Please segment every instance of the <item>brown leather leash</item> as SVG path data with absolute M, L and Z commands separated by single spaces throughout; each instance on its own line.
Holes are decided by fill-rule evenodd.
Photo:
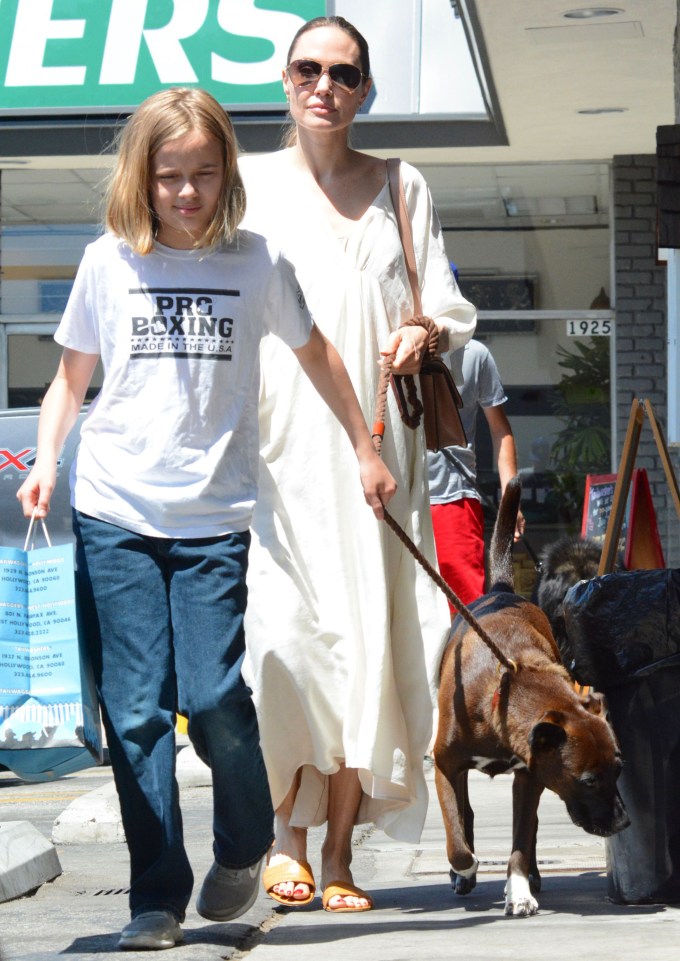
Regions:
M 517 671 L 518 667 L 515 661 L 505 656 L 479 622 L 431 564 L 388 511 L 384 507 L 384 520 L 406 548 L 444 594 L 454 608 L 489 648 L 501 665 L 508 670 Z M 376 396 L 375 417 L 372 429 L 372 440 L 376 452 L 381 455 L 385 426 L 385 414 L 394 354 L 383 354 L 380 377 Z

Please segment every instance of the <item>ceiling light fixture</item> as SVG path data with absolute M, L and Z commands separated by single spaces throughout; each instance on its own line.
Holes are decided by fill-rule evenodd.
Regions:
M 588 7 L 568 11 L 563 14 L 563 17 L 569 19 L 589 19 L 616 15 L 625 11 L 621 8 L 607 7 Z
M 616 107 L 602 107 L 600 108 L 585 108 L 575 111 L 579 114 L 584 115 L 594 115 L 627 112 L 628 108 Z

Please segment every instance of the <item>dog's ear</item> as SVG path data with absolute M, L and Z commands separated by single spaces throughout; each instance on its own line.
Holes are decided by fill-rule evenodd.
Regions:
M 564 743 L 567 737 L 564 726 L 565 720 L 564 713 L 557 711 L 548 711 L 532 729 L 529 736 L 529 745 L 533 754 L 555 750 L 559 749 Z
M 605 696 L 597 692 L 589 692 L 588 694 L 582 695 L 580 699 L 582 704 L 586 710 L 595 715 L 605 718 L 607 714 L 607 705 Z

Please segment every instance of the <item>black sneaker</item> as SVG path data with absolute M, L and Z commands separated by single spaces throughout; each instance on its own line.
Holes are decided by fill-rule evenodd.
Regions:
M 196 909 L 199 915 L 206 919 L 219 922 L 227 922 L 244 914 L 254 903 L 258 894 L 260 873 L 264 858 L 253 865 L 242 869 L 228 869 L 214 862 L 207 874 L 196 902 Z
M 183 941 L 183 934 L 179 923 L 172 913 L 165 911 L 150 911 L 141 913 L 131 920 L 121 932 L 118 947 L 123 950 L 159 950 L 171 948 Z

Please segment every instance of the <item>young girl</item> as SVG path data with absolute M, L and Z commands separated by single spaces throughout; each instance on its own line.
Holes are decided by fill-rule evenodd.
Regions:
M 204 918 L 226 922 L 246 912 L 256 897 L 261 861 L 272 842 L 272 809 L 251 693 L 240 676 L 244 647 L 245 578 L 258 465 L 258 353 L 261 337 L 271 330 L 285 342 L 346 430 L 358 460 L 365 498 L 379 518 L 396 485 L 377 455 L 340 356 L 312 323 L 291 266 L 258 235 L 237 231 L 246 203 L 236 164 L 237 146 L 229 118 L 213 97 L 198 89 L 169 89 L 152 96 L 139 107 L 124 129 L 107 199 L 106 234 L 88 246 L 55 339 L 64 347 L 59 369 L 41 407 L 36 464 L 18 493 L 25 515 L 46 516 L 55 482 L 57 456 L 79 410 L 99 356 L 104 368 L 103 388 L 89 408 L 71 478 L 77 565 L 86 639 L 94 665 L 131 863 L 130 904 L 132 919 L 120 936 L 120 948 L 169 948 L 178 943 L 194 880 L 184 847 L 175 771 L 175 711 L 186 714 L 195 751 L 212 768 L 214 801 L 214 861 L 196 903 Z

